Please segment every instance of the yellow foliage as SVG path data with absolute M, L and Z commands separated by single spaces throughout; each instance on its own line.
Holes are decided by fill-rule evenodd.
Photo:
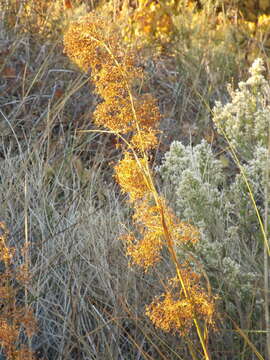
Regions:
M 15 249 L 7 247 L 8 231 L 4 223 L 0 222 L 0 260 L 3 264 L 3 268 L 0 275 L 0 295 L 1 299 L 0 320 L 0 345 L 7 359 L 21 359 L 34 360 L 36 359 L 32 351 L 28 348 L 24 346 L 19 346 L 20 332 L 21 325 L 23 326 L 28 337 L 31 338 L 37 330 L 36 320 L 30 307 L 17 304 L 17 296 L 19 289 L 14 287 L 14 280 L 18 281 L 24 286 L 30 277 L 28 272 L 28 268 L 22 268 L 17 272 L 14 259 Z M 23 277 L 17 276 L 20 271 L 23 270 Z
M 142 46 L 146 44 L 150 45 L 156 43 L 160 45 L 164 45 L 170 41 L 173 35 L 175 29 L 172 17 L 178 13 L 179 3 L 175 0 L 165 0 L 161 1 L 149 0 L 139 0 L 137 9 L 130 15 L 129 22 L 124 29 L 124 37 L 127 42 L 137 42 L 138 46 Z
M 131 202 L 144 197 L 151 192 L 151 183 L 149 177 L 147 164 L 147 160 L 144 158 L 135 158 L 130 154 L 126 152 L 124 157 L 115 167 L 115 177 L 117 181 L 121 187 L 122 191 L 129 194 Z
M 205 324 L 212 325 L 215 309 L 214 298 L 207 294 L 203 288 L 199 284 L 200 280 L 200 276 L 192 271 L 192 269 L 187 269 L 183 267 L 181 270 L 183 279 L 184 279 L 187 296 L 184 295 L 179 286 L 179 282 L 177 278 L 173 278 L 169 283 L 169 285 L 163 295 L 156 297 L 154 301 L 147 307 L 146 313 L 155 325 L 165 331 L 168 332 L 178 333 L 183 336 L 187 336 L 188 335 L 193 324 L 193 318 L 204 320 Z
M 209 323 L 214 311 L 214 302 L 194 280 L 191 287 L 189 283 L 196 277 L 189 270 L 180 269 L 174 249 L 175 243 L 190 244 L 199 241 L 199 233 L 193 226 L 178 220 L 171 209 L 166 205 L 165 201 L 158 193 L 154 184 L 153 174 L 149 165 L 147 151 L 155 147 L 157 143 L 157 128 L 161 115 L 155 98 L 150 94 L 140 94 L 133 85 L 134 81 L 143 76 L 143 71 L 137 72 L 135 57 L 129 47 L 126 54 L 123 50 L 117 29 L 105 25 L 106 21 L 90 15 L 73 24 L 65 35 L 64 43 L 66 52 L 85 72 L 91 69 L 97 92 L 102 96 L 103 100 L 97 107 L 94 114 L 95 123 L 106 128 L 120 136 L 125 144 L 124 156 L 115 167 L 115 178 L 124 193 L 129 194 L 129 200 L 134 209 L 133 222 L 135 230 L 122 236 L 126 244 L 127 254 L 131 259 L 132 263 L 139 265 L 146 271 L 160 260 L 162 247 L 166 247 L 171 255 L 178 274 L 178 286 L 181 290 L 176 299 L 172 298 L 171 293 L 167 294 L 168 301 L 163 302 L 160 309 L 158 301 L 148 307 L 147 313 L 154 323 L 165 330 L 179 331 L 183 327 L 187 330 L 196 322 L 196 318 L 202 319 Z M 137 31 L 142 32 L 155 37 L 162 33 L 170 34 L 172 25 L 170 11 L 174 10 L 175 2 L 171 1 L 158 2 L 142 0 L 134 14 L 133 20 L 138 24 Z M 122 136 L 132 134 L 130 142 Z M 161 323 L 157 321 L 160 316 L 164 319 Z M 184 315 L 183 308 L 189 309 Z M 180 299 L 183 292 L 185 299 Z M 208 352 L 204 346 L 205 355 Z M 176 317 L 174 322 L 170 319 Z M 198 325 L 196 330 L 200 333 Z M 164 325 L 167 320 L 168 325 Z
M 131 259 L 132 263 L 141 267 L 146 271 L 151 267 L 161 260 L 161 249 L 166 246 L 166 236 L 164 233 L 164 225 L 171 236 L 173 242 L 185 244 L 198 242 L 199 238 L 198 230 L 189 224 L 179 221 L 176 217 L 171 209 L 166 205 L 165 200 L 161 197 L 155 200 L 151 192 L 145 192 L 142 196 L 134 201 L 134 212 L 133 219 L 136 230 L 136 233 L 128 233 L 121 238 L 126 242 L 127 250 L 127 254 Z M 154 204 L 158 201 L 158 205 Z

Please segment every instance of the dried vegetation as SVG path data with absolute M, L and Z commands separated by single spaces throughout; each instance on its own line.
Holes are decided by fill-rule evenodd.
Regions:
M 267 84 L 270 29 L 269 8 L 260 0 L 254 8 L 248 2 L 216 1 L 137 0 L 109 1 L 80 0 L 33 1 L 0 0 L 0 241 L 0 277 L 1 289 L 0 330 L 1 356 L 10 359 L 229 359 L 266 358 L 270 352 L 270 336 L 266 337 L 264 331 L 269 331 L 268 296 L 267 205 L 267 185 L 261 190 L 254 187 L 254 203 L 250 203 L 242 168 L 261 178 L 263 171 L 257 172 L 258 159 L 244 158 L 241 152 L 245 145 L 233 153 L 234 146 L 245 140 L 239 131 L 236 144 L 227 117 L 229 107 L 237 106 L 244 99 L 232 100 L 239 92 L 232 90 L 234 84 L 248 76 L 248 69 L 258 55 L 264 59 L 263 79 L 265 97 Z M 264 120 L 269 111 L 266 97 L 255 98 L 248 83 L 243 89 L 251 97 L 250 105 Z M 239 286 L 245 293 L 238 304 L 234 292 L 243 269 L 257 276 L 249 279 L 249 289 Z M 239 186 L 232 191 L 243 200 L 243 208 L 234 206 L 233 201 L 212 198 L 234 185 Z M 228 220 L 219 215 L 223 205 L 241 241 L 230 233 L 231 250 L 227 245 Z M 170 177 L 170 184 L 155 171 L 161 164 Z M 184 145 L 174 145 L 175 154 L 170 153 L 163 159 L 173 140 L 181 141 Z M 259 228 L 253 204 L 259 214 L 264 213 L 264 227 Z M 240 120 L 248 139 L 246 107 Z M 212 176 L 207 166 L 209 158 L 219 171 Z M 264 265 L 254 269 L 257 254 L 264 257 Z M 260 139 L 268 124 L 265 120 L 257 135 Z M 246 232 L 256 241 L 256 246 L 246 241 Z M 223 250 L 217 246 L 215 237 L 225 244 Z M 227 93 L 226 85 L 233 77 L 234 83 Z M 250 223 L 256 230 L 256 236 L 250 235 Z M 229 127 L 229 147 L 224 138 Z M 208 146 L 208 156 L 198 150 Z M 267 136 L 263 136 L 264 145 L 267 154 Z M 230 113 L 230 122 L 235 115 L 234 107 Z M 204 144 L 192 150 L 204 138 Z M 208 220 L 212 213 L 215 224 Z M 219 104 L 212 113 L 216 99 Z M 195 189 L 201 198 L 196 198 Z

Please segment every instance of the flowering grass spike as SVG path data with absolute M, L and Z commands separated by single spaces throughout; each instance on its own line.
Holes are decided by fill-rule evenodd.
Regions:
M 212 322 L 215 307 L 213 298 L 205 292 L 199 283 L 199 278 L 190 267 L 186 267 L 178 261 L 175 251 L 175 244 L 180 243 L 184 246 L 193 244 L 199 241 L 199 232 L 188 223 L 179 221 L 156 189 L 153 173 L 150 168 L 148 151 L 155 148 L 157 143 L 158 127 L 161 117 L 156 99 L 150 94 L 140 94 L 135 84 L 143 78 L 144 74 L 135 60 L 134 51 L 128 48 L 126 52 L 121 47 L 120 35 L 115 24 L 106 24 L 106 20 L 91 14 L 74 23 L 67 32 L 64 39 L 65 51 L 71 59 L 85 71 L 91 71 L 93 81 L 102 101 L 96 108 L 94 115 L 95 123 L 108 129 L 120 137 L 123 141 L 123 157 L 115 167 L 115 178 L 124 193 L 128 194 L 130 203 L 134 210 L 133 220 L 134 230 L 124 234 L 121 239 L 125 241 L 128 256 L 131 258 L 131 263 L 138 265 L 146 271 L 162 259 L 162 250 L 167 251 L 171 256 L 177 275 L 166 290 L 164 296 L 157 298 L 147 309 L 147 314 L 155 325 L 166 331 L 171 331 L 187 335 L 194 324 L 206 359 L 210 358 L 198 321 L 202 321 L 206 327 Z

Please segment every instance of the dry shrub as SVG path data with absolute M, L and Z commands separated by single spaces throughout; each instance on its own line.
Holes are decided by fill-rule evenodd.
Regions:
M 16 266 L 17 258 L 15 248 L 8 247 L 8 231 L 4 223 L 0 222 L 0 262 L 1 266 L 0 281 L 0 295 L 1 299 L 0 322 L 0 343 L 3 352 L 9 360 L 35 360 L 36 358 L 29 345 L 31 345 L 31 338 L 37 331 L 37 326 L 35 318 L 30 306 L 28 304 L 24 304 L 19 293 L 22 289 L 26 289 L 31 279 L 27 262 L 24 264 Z M 28 337 L 28 346 L 24 345 L 22 341 L 22 329 L 23 329 L 27 339 Z M 27 247 L 24 250 L 25 256 L 27 251 Z

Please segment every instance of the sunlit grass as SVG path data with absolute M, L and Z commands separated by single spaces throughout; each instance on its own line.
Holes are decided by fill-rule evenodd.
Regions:
M 211 111 L 215 100 L 227 101 L 226 82 L 231 81 L 235 84 L 246 77 L 248 67 L 258 55 L 264 58 L 268 68 L 269 38 L 269 15 L 259 12 L 256 23 L 243 9 L 238 13 L 233 7 L 218 12 L 214 6 L 195 7 L 194 2 L 158 1 L 33 1 L 0 0 L 0 159 L 1 219 L 10 230 L 9 246 L 20 251 L 26 238 L 29 248 L 28 262 L 31 280 L 24 295 L 34 312 L 39 325 L 32 340 L 26 342 L 38 356 L 50 359 L 74 359 L 199 359 L 204 358 L 238 360 L 252 353 L 262 360 L 265 349 L 265 334 L 262 324 L 251 322 L 257 304 L 247 304 L 248 311 L 247 328 L 240 328 L 238 319 L 225 317 L 221 320 L 222 300 L 218 300 L 217 309 L 221 311 L 216 320 L 217 333 L 202 332 L 204 320 L 210 321 L 212 313 L 211 291 L 204 289 L 208 276 L 192 254 L 193 246 L 201 240 L 195 227 L 176 218 L 169 202 L 161 196 L 162 184 L 155 171 L 173 139 L 196 144 L 204 137 L 220 153 L 227 153 L 222 139 L 213 125 Z M 71 22 L 95 9 L 105 17 L 106 28 L 101 21 L 94 37 L 99 41 L 98 48 L 83 50 L 89 35 L 88 29 L 84 32 L 85 38 L 76 50 L 82 61 L 83 75 L 63 53 L 63 35 Z M 174 253 L 176 241 L 190 257 L 190 265 L 182 263 Z M 267 215 L 260 215 L 264 246 L 267 254 Z M 74 45 L 84 28 L 83 21 L 74 32 Z M 170 334 L 190 334 L 189 339 Z M 100 62 L 107 63 L 108 67 L 100 71 Z M 227 172 L 231 171 L 229 162 L 224 165 Z M 92 24 L 99 22 L 97 15 Z M 16 297 L 23 298 L 20 291 Z

